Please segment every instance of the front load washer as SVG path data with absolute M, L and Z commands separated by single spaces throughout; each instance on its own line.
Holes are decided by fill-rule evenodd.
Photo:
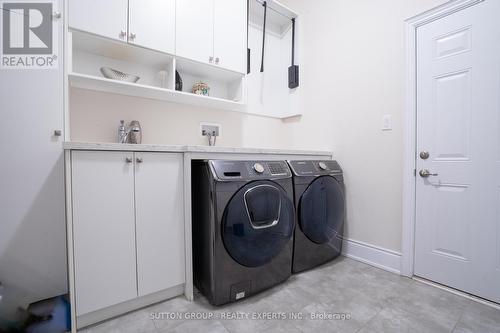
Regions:
M 286 161 L 235 161 L 209 160 L 209 161 L 192 161 L 192 224 L 194 283 L 200 292 L 206 296 L 212 305 L 219 305 L 237 300 L 249 296 L 286 280 L 291 274 L 295 217 L 293 198 L 292 174 Z
M 294 236 L 293 274 L 322 264 L 336 258 L 341 252 L 345 210 L 344 188 L 343 173 L 338 163 L 332 160 L 323 161 L 288 161 L 293 173 L 294 199 L 297 216 L 297 225 Z

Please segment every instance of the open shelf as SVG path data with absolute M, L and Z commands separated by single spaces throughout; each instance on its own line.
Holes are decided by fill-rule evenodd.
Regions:
M 139 76 L 140 78 L 137 83 L 144 85 L 173 89 L 175 85 L 174 64 L 174 57 L 164 53 L 147 49 L 126 43 L 109 39 L 78 31 L 72 31 L 71 36 L 71 51 L 72 55 L 71 60 L 71 72 L 75 73 L 79 73 L 91 76 L 102 77 L 100 70 L 101 67 L 109 67 L 125 73 Z M 163 83 L 160 77 L 160 72 L 166 75 Z
M 245 105 L 240 102 L 236 102 L 214 97 L 197 95 L 189 93 L 134 83 L 113 80 L 100 77 L 77 73 L 69 73 L 69 83 L 73 87 L 122 95 L 138 97 L 192 105 L 225 110 L 236 111 L 240 112 L 245 111 Z
M 243 89 L 244 75 L 239 73 L 226 70 L 215 67 L 215 66 L 203 64 L 180 58 L 176 58 L 176 68 L 183 82 L 183 92 L 191 93 L 193 85 L 196 83 L 201 82 L 207 83 L 210 88 L 210 96 L 237 102 L 242 102 L 244 99 L 244 91 Z
M 70 48 L 70 70 L 69 79 L 71 86 L 85 89 L 166 101 L 240 112 L 245 110 L 244 99 L 244 75 L 214 66 L 187 60 L 157 51 L 75 30 L 71 30 L 69 34 Z M 104 78 L 100 70 L 101 67 L 109 67 L 128 74 L 141 77 L 136 83 L 132 83 Z M 210 88 L 210 96 L 202 96 L 191 93 L 193 85 L 199 82 L 206 82 Z M 177 70 L 183 81 L 183 91 L 175 91 L 175 74 Z

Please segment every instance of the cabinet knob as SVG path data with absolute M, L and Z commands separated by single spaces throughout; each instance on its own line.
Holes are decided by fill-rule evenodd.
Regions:
M 132 41 L 134 41 L 136 37 L 136 34 L 134 33 L 130 33 L 129 35 L 129 39 Z
M 53 134 L 55 137 L 59 137 L 62 136 L 62 131 L 60 130 L 54 130 Z
M 63 16 L 62 15 L 61 13 L 56 11 L 56 12 L 53 13 L 53 19 L 59 19 Z
M 126 37 L 127 33 L 126 31 L 122 30 L 121 30 L 119 35 L 120 39 L 124 39 Z
M 209 63 L 213 63 L 214 59 L 214 57 L 213 56 L 209 56 Z
M 125 160 L 126 163 L 132 163 L 133 161 L 134 160 L 130 157 L 126 157 Z
M 137 163 L 143 163 L 143 158 L 137 157 L 136 160 Z
M 220 61 L 219 57 L 216 57 L 215 60 L 215 64 L 218 65 Z

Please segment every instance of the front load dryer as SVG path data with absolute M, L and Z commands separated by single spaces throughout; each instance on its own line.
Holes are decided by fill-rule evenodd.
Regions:
M 214 305 L 219 305 L 244 298 L 284 281 L 291 275 L 295 215 L 293 201 L 292 175 L 286 161 L 233 161 L 212 160 L 208 161 L 192 161 L 192 221 L 194 284 L 203 295 Z
M 332 160 L 322 161 L 288 161 L 293 173 L 294 199 L 297 216 L 297 224 L 294 235 L 293 273 L 304 271 L 327 262 L 335 258 L 341 253 L 345 211 L 344 186 L 343 173 L 338 163 Z

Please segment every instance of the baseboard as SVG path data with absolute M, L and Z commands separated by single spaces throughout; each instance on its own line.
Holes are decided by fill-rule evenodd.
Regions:
M 138 297 L 134 299 L 93 312 L 77 316 L 76 327 L 78 329 L 110 319 L 139 309 L 183 294 L 185 285 L 181 284 L 149 295 Z
M 343 238 L 343 249 L 342 254 L 347 257 L 367 264 L 396 274 L 401 274 L 401 253 L 383 248 L 360 241 Z
M 495 309 L 500 310 L 500 303 L 496 303 L 465 292 L 446 286 L 417 276 L 413 276 L 412 279 L 421 283 L 423 283 L 434 287 L 454 294 L 468 299 L 481 304 L 491 307 Z

